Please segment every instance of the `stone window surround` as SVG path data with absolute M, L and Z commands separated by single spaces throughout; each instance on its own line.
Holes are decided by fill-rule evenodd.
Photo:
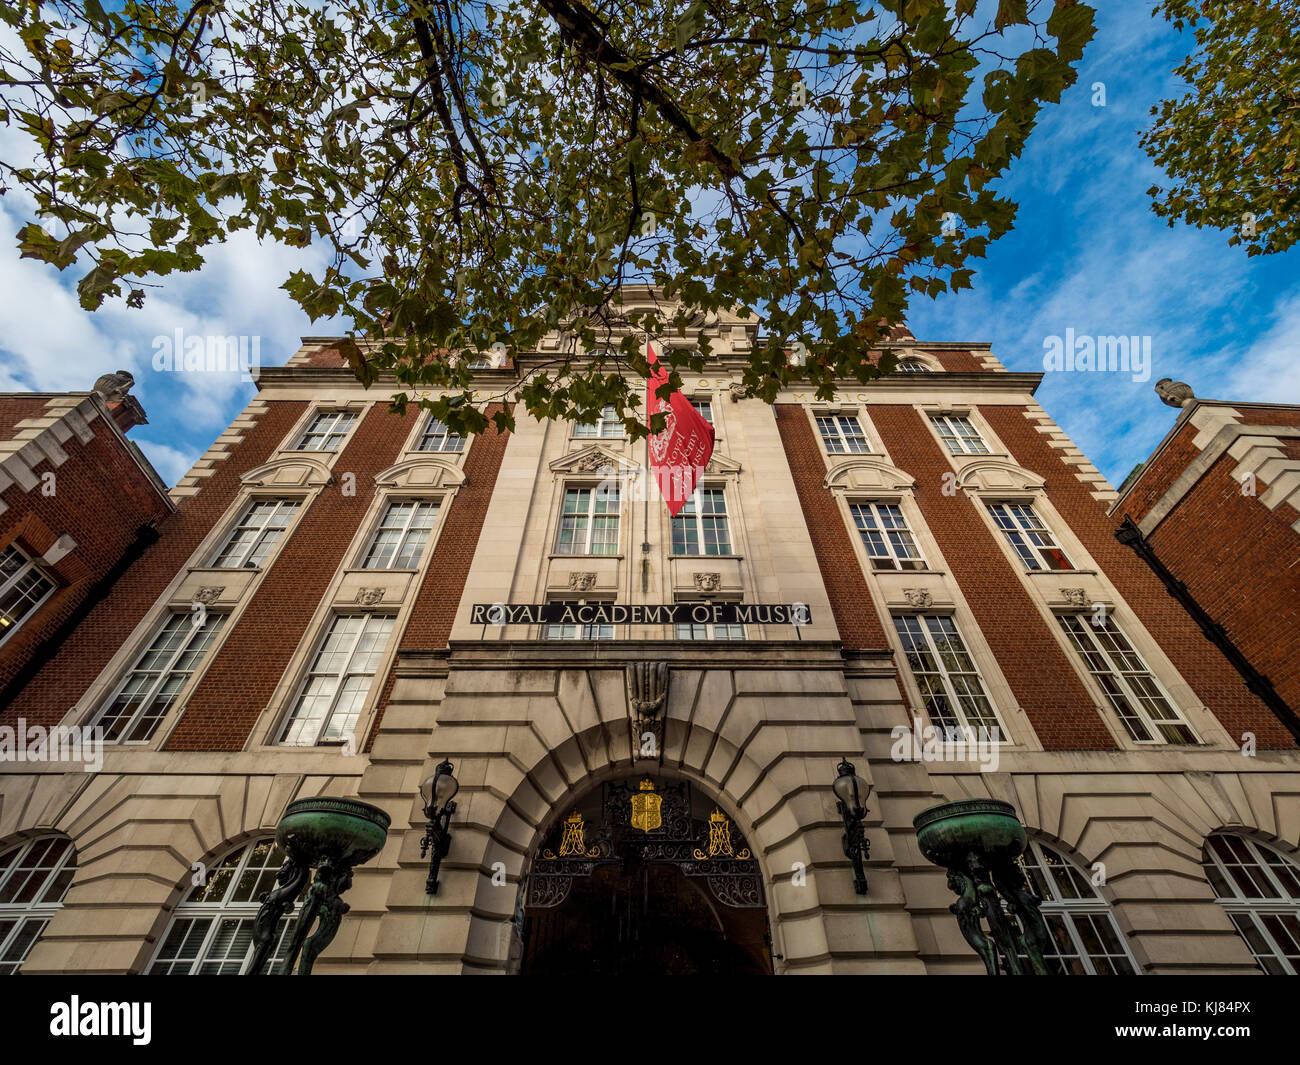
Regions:
M 978 403 L 971 401 L 955 402 L 923 402 L 914 405 L 914 409 L 919 413 L 926 428 L 932 436 L 941 452 L 958 473 L 962 467 L 972 462 L 996 458 L 1014 462 L 1009 450 L 986 421 L 978 409 Z M 942 415 L 961 417 L 969 421 L 989 449 L 987 453 L 952 453 L 944 442 L 931 418 Z
M 417 407 L 416 415 L 412 420 L 414 424 L 400 452 L 402 458 L 411 459 L 429 455 L 436 455 L 444 458 L 448 461 L 463 465 L 473 442 L 473 436 L 464 437 L 464 446 L 458 451 L 440 451 L 436 452 L 419 450 L 418 445 L 426 426 L 433 417 L 432 412 Z
M 126 671 L 152 639 L 168 614 L 189 611 L 192 601 L 178 594 L 194 570 L 210 570 L 203 563 L 214 558 L 249 505 L 260 499 L 296 496 L 301 500 L 296 516 L 263 565 L 253 570 L 234 570 L 230 572 L 254 574 L 236 598 L 220 606 L 226 622 L 148 741 L 126 745 L 113 743 L 112 749 L 153 751 L 162 749 L 181 718 L 191 696 L 228 639 L 266 575 L 296 531 L 312 503 L 328 483 L 328 472 L 321 467 L 300 486 L 267 486 L 273 472 L 299 460 L 276 459 L 243 474 L 243 486 L 194 551 L 188 560 L 64 717 L 62 725 L 88 724 L 116 689 Z
M 1148 667 L 1160 688 L 1203 745 L 1228 745 L 1227 734 L 1199 700 L 1134 613 L 1051 502 L 1041 476 L 993 456 L 977 456 L 984 461 L 967 463 L 958 476 L 958 483 L 1038 609 L 1039 614 L 1084 686 L 1097 700 L 1094 705 L 1119 748 L 1127 750 L 1145 749 L 1166 744 L 1132 741 L 1057 623 L 1055 614 L 1077 610 L 1063 598 L 1065 587 L 1084 586 L 1090 604 L 1102 602 Z M 1027 570 L 986 509 L 988 503 L 1001 501 L 1030 503 L 1077 568 L 1072 570 Z M 1009 489 L 992 483 L 984 474 L 996 470 L 1009 473 L 1019 486 Z
M 331 467 L 350 443 L 374 404 L 374 400 L 361 400 L 342 396 L 335 402 L 326 397 L 319 398 L 307 404 L 306 409 L 274 450 L 272 457 L 314 456 L 319 458 Z M 317 415 L 324 411 L 354 411 L 357 416 L 347 435 L 336 450 L 330 451 L 300 450 L 294 446 Z
M 375 476 L 377 490 L 344 552 L 340 563 L 272 694 L 250 733 L 244 750 L 258 752 L 321 752 L 321 747 L 288 747 L 277 741 L 321 641 L 334 616 L 343 613 L 386 613 L 394 616 L 393 630 L 354 731 L 358 753 L 374 722 L 385 679 L 396 659 L 397 649 L 449 517 L 455 495 L 466 480 L 460 466 L 441 458 L 441 453 L 421 453 L 419 458 L 406 459 Z M 389 501 L 432 498 L 441 500 L 437 519 L 427 541 L 417 571 L 360 570 L 357 565 Z M 401 601 L 379 599 L 373 603 L 340 601 L 340 590 L 346 578 L 357 572 L 382 585 L 383 574 L 399 573 L 407 575 L 406 593 Z M 436 483 L 425 485 L 412 484 L 411 472 L 422 469 L 437 471 Z
M 915 478 L 873 455 L 844 456 L 829 470 L 824 483 L 835 498 L 887 640 L 906 696 L 909 727 L 912 712 L 929 722 L 920 691 L 908 667 L 900 639 L 892 627 L 894 614 L 928 613 L 953 615 L 967 650 L 974 661 L 989 700 L 1007 738 L 1000 746 L 1001 750 L 1042 750 L 1039 742 L 948 567 L 945 559 L 914 498 Z M 899 503 L 918 546 L 931 568 L 926 570 L 874 571 L 854 524 L 849 504 L 863 501 Z M 872 472 L 881 487 L 856 487 L 849 481 L 855 468 Z M 931 603 L 921 608 L 904 598 L 918 585 L 931 591 Z

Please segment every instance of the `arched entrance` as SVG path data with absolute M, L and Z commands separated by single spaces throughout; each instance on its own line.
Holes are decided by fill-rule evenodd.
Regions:
M 771 974 L 772 966 L 769 927 L 759 865 L 737 828 L 708 797 L 688 781 L 638 774 L 593 788 L 547 833 L 533 859 L 522 892 L 522 953 L 519 970 L 525 975 L 726 974 Z

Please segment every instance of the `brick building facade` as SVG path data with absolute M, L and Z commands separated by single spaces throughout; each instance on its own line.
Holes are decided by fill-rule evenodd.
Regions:
M 583 427 L 518 417 L 513 433 L 456 439 L 422 413 L 391 414 L 383 385 L 363 390 L 326 338 L 306 340 L 284 367 L 262 370 L 256 398 L 171 492 L 156 543 L 131 564 L 5 707 L 0 727 L 74 725 L 104 729 L 102 767 L 0 761 L 0 921 L 13 870 L 37 866 L 53 887 L 20 913 L 0 946 L 24 972 L 236 972 L 244 962 L 256 900 L 279 864 L 267 841 L 288 801 L 313 794 L 361 797 L 392 816 L 385 849 L 356 871 L 349 912 L 318 973 L 565 972 L 568 965 L 679 971 L 974 973 L 982 970 L 950 913 L 944 873 L 919 855 L 911 817 L 942 799 L 993 797 L 1011 801 L 1034 841 L 1028 860 L 1067 970 L 1156 973 L 1294 971 L 1300 963 L 1300 753 L 1288 732 L 1115 534 L 1115 492 L 1033 398 L 1041 375 L 1008 372 L 985 345 L 894 338 L 899 371 L 823 401 L 794 386 L 769 405 L 746 396 L 739 381 L 756 329 L 744 315 L 703 318 L 717 355 L 684 389 L 716 429 L 717 449 L 691 506 L 674 520 L 646 491 L 645 444 L 628 442 L 614 419 Z M 748 865 L 725 886 L 691 884 L 690 867 L 639 870 L 640 903 L 612 865 L 566 879 L 553 876 L 562 831 L 601 824 L 617 796 L 646 785 L 692 824 L 724 825 Z M 419 784 L 448 757 L 461 786 L 439 893 L 426 895 Z M 606 604 L 798 604 L 804 624 L 746 621 L 634 624 L 597 611 Z M 856 894 L 830 786 L 844 756 L 869 780 L 867 894 Z M 626 667 L 649 661 L 667 668 L 662 730 L 647 753 L 630 710 Z M 930 726 L 984 737 L 988 756 L 906 753 L 905 739 Z M 512 382 L 568 343 L 559 333 L 516 365 L 476 370 L 481 395 L 510 397 Z M 1264 868 L 1277 898 L 1238 898 L 1226 868 Z M 500 623 L 525 604 L 568 604 L 577 621 Z M 1153 481 L 1126 490 L 1155 509 L 1166 492 Z

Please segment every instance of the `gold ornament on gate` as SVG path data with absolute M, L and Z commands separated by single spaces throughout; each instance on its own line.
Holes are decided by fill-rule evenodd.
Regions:
M 695 849 L 693 855 L 696 860 L 705 860 L 722 857 L 735 858 L 739 860 L 748 860 L 752 854 L 747 847 L 735 853 L 730 833 L 730 823 L 720 809 L 715 808 L 709 819 L 709 850 L 707 855 L 700 849 Z
M 655 792 L 653 781 L 646 777 L 640 784 L 640 792 L 631 797 L 631 811 L 630 822 L 631 826 L 645 832 L 653 831 L 662 825 L 661 809 L 663 798 Z
M 559 857 L 598 857 L 600 852 L 599 844 L 588 849 L 585 840 L 585 824 L 583 816 L 575 810 L 565 821 L 558 857 L 552 850 L 545 850 L 542 857 L 549 860 L 555 860 Z

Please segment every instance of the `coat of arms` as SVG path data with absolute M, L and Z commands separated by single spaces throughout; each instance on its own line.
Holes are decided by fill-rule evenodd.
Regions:
M 655 792 L 653 782 L 647 777 L 641 781 L 639 793 L 632 796 L 630 800 L 631 806 L 630 825 L 646 833 L 659 828 L 662 823 L 661 810 L 663 797 Z

